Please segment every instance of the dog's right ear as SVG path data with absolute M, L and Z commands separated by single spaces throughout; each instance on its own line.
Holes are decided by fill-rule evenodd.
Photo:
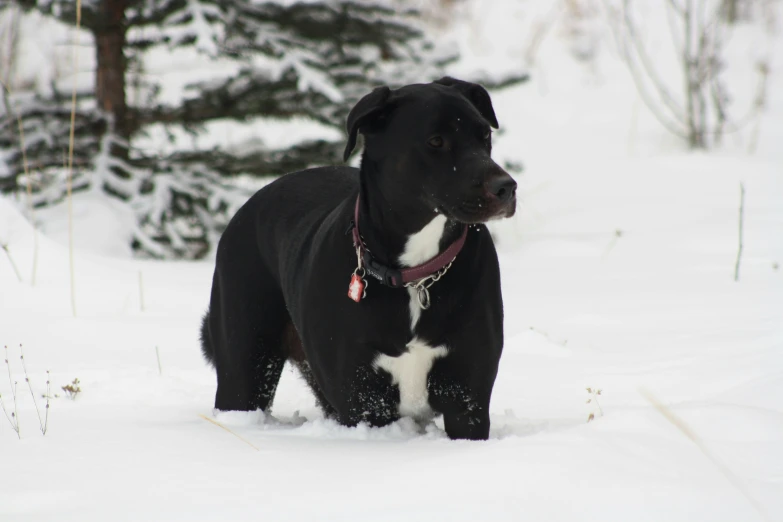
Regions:
M 348 116 L 346 125 L 348 134 L 347 144 L 344 153 L 344 161 L 347 161 L 355 147 L 358 133 L 365 124 L 381 113 L 390 97 L 391 91 L 387 86 L 378 87 L 358 101 L 358 102 L 350 112 Z
M 497 129 L 499 126 L 492 104 L 489 94 L 481 85 L 456 79 L 448 76 L 435 81 L 434 83 L 457 89 L 460 93 L 468 99 L 493 128 Z

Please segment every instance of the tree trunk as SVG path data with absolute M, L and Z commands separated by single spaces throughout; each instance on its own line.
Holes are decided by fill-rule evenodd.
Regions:
M 99 24 L 92 28 L 96 44 L 96 97 L 98 107 L 113 116 L 114 133 L 126 140 L 130 139 L 131 128 L 128 116 L 125 93 L 125 84 L 126 60 L 124 52 L 127 28 L 125 17 L 126 0 L 101 0 L 100 7 Z M 127 156 L 127 149 L 125 152 L 117 151 L 122 156 Z
M 723 11 L 724 17 L 727 23 L 733 24 L 737 21 L 738 17 L 738 6 L 739 0 L 723 0 Z

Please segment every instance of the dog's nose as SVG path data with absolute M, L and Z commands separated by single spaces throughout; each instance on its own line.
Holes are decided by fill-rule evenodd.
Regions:
M 492 195 L 501 201 L 504 202 L 511 200 L 515 195 L 517 184 L 509 175 L 503 175 L 489 182 L 488 188 Z

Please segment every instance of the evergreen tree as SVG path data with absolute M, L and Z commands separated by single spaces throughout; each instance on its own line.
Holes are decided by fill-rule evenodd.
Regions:
M 282 119 L 302 117 L 343 131 L 345 117 L 353 102 L 379 84 L 398 85 L 437 78 L 454 55 L 440 51 L 423 37 L 416 9 L 402 8 L 406 2 L 341 0 L 298 3 L 244 0 L 82 0 L 81 26 L 93 35 L 97 64 L 93 91 L 80 93 L 76 116 L 74 158 L 74 189 L 100 191 L 131 206 L 138 220 L 132 237 L 134 248 L 151 257 L 202 257 L 246 194 L 233 187 L 228 177 L 237 174 L 276 175 L 318 164 L 340 163 L 341 141 L 303 140 L 278 151 L 256 146 L 245 150 L 179 150 L 160 156 L 134 148 L 134 141 L 155 125 L 181 129 L 198 136 L 210 121 L 225 120 L 259 123 L 265 118 Z M 48 205 L 63 198 L 63 151 L 67 149 L 70 120 L 70 93 L 57 92 L 46 98 L 34 93 L 18 93 L 5 100 L 0 129 L 0 190 L 11 191 L 23 189 L 23 160 L 15 120 L 18 115 L 24 124 L 28 160 L 34 174 L 35 204 Z M 140 74 L 150 53 L 164 49 L 174 53 L 180 49 L 194 50 L 205 63 L 219 63 L 232 73 L 208 77 L 191 85 L 177 103 L 162 103 L 157 94 L 163 86 Z M 23 8 L 37 10 L 71 25 L 77 20 L 74 0 L 15 0 Z M 127 93 L 132 82 L 146 96 L 129 104 Z

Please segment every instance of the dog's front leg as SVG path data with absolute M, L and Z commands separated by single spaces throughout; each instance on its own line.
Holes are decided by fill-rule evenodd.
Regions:
M 446 432 L 450 439 L 484 440 L 488 439 L 490 424 L 488 408 L 478 408 L 484 411 L 465 411 L 458 413 L 444 413 L 444 423 Z
M 348 426 L 355 426 L 360 423 L 366 423 L 375 427 L 386 426 L 400 418 L 397 408 L 399 394 L 392 382 L 389 374 L 383 371 L 379 371 L 370 365 L 362 365 L 356 368 L 354 377 L 348 393 L 347 409 L 344 409 L 339 417 L 341 423 Z
M 450 439 L 485 440 L 489 437 L 490 424 L 489 413 L 490 392 L 484 393 L 475 386 L 467 385 L 468 379 L 457 377 L 448 364 L 436 364 L 428 379 L 428 388 L 430 403 L 434 410 L 443 414 L 445 430 Z

